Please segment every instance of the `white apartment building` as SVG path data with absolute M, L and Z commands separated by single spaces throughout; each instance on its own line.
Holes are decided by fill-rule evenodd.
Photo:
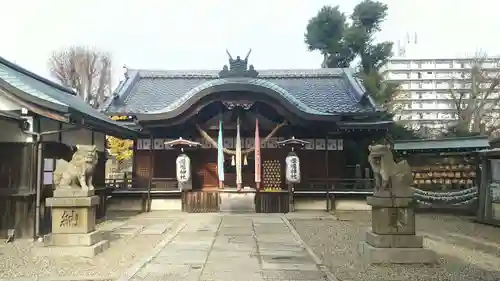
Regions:
M 437 59 L 415 58 L 399 57 L 401 58 L 391 58 L 382 70 L 385 79 L 400 84 L 403 93 L 398 99 L 400 102 L 400 111 L 395 115 L 396 121 L 401 121 L 416 130 L 422 130 L 425 132 L 429 129 L 442 129 L 454 121 L 457 117 L 451 94 L 450 89 L 466 92 L 470 87 L 470 68 L 475 58 L 443 58 Z M 500 70 L 500 57 L 489 57 L 482 64 L 483 70 L 491 71 L 491 75 L 496 75 Z M 489 97 L 493 100 L 498 98 L 498 92 Z

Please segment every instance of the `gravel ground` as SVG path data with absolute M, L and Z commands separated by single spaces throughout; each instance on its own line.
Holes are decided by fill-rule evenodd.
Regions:
M 138 231 L 150 225 L 164 224 L 170 227 L 165 231 L 174 230 L 182 222 L 182 214 L 172 215 L 173 213 L 153 212 L 132 216 L 114 216 L 97 227 L 107 233 L 110 241 L 110 248 L 93 258 L 73 257 L 50 257 L 36 256 L 30 252 L 37 245 L 30 240 L 17 240 L 13 243 L 0 245 L 0 279 L 23 277 L 39 277 L 92 276 L 113 279 L 140 258 L 152 250 L 161 240 L 166 232 L 162 234 L 143 234 Z M 123 233 L 128 231 L 131 233 Z
M 425 237 L 425 247 L 434 249 L 440 256 L 439 264 L 433 265 L 367 265 L 360 258 L 357 247 L 364 239 L 365 232 L 370 226 L 371 212 L 357 211 L 355 212 L 334 212 L 334 219 L 309 217 L 291 217 L 290 221 L 302 238 L 323 261 L 340 281 L 361 280 L 365 281 L 426 280 L 447 281 L 445 280 L 462 281 L 485 281 L 500 280 L 500 228 L 474 223 L 468 218 L 449 215 L 441 215 L 421 214 L 417 215 L 417 234 Z

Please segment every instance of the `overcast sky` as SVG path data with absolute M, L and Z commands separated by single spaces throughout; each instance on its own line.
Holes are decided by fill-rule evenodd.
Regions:
M 273 68 L 317 68 L 321 62 L 320 54 L 308 52 L 303 39 L 307 21 L 324 5 L 338 5 L 348 14 L 359 0 L 287 0 L 101 0 L 0 0 L 2 31 L 0 45 L 0 55 L 44 76 L 48 76 L 47 59 L 51 51 L 74 44 L 83 44 L 97 47 L 112 54 L 116 73 L 121 75 L 121 67 L 125 64 L 133 68 L 174 69 L 219 69 L 228 61 L 224 50 L 228 48 L 232 55 L 245 55 L 249 48 L 253 49 L 250 61 L 256 69 Z M 389 16 L 378 39 L 382 40 L 405 41 L 405 32 L 417 33 L 418 45 L 410 53 L 416 56 L 459 56 L 470 55 L 480 49 L 492 55 L 500 55 L 500 0 L 385 0 L 389 7 Z

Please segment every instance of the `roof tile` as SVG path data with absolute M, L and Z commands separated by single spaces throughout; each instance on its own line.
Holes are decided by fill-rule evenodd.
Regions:
M 74 91 L 49 80 L 27 70 L 1 57 L 0 58 L 0 78 L 11 86 L 33 97 L 46 102 L 51 105 L 62 107 L 66 110 L 69 108 L 83 114 L 97 119 L 106 124 L 121 130 L 132 132 L 134 131 L 126 127 L 111 119 L 106 115 L 99 111 L 93 108 L 76 95 Z
M 274 85 L 284 90 L 290 94 L 292 99 L 296 100 L 297 105 L 302 104 L 305 110 L 328 115 L 348 113 L 360 113 L 373 112 L 379 110 L 372 104 L 361 104 L 357 98 L 365 93 L 354 92 L 359 90 L 359 85 L 350 85 L 352 79 L 351 72 L 345 69 L 299 69 L 295 70 L 259 70 L 258 82 L 264 80 L 270 85 Z M 184 99 L 194 89 L 205 83 L 219 79 L 218 75 L 219 71 L 211 70 L 178 71 L 174 70 L 163 71 L 159 70 L 128 70 L 137 76 L 134 83 L 123 83 L 117 94 L 117 100 L 109 102 L 105 109 L 109 113 L 151 113 L 160 111 L 167 108 L 180 99 Z M 131 77 L 127 79 L 135 79 Z

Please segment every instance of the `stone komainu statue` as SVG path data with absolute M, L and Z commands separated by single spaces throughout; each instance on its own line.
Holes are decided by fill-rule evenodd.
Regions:
M 60 159 L 56 161 L 56 168 L 54 172 L 54 177 L 53 179 L 55 188 L 80 188 L 86 190 L 93 190 L 95 189 L 92 182 L 94 170 L 98 161 L 97 149 L 95 145 L 76 145 L 77 149 L 74 153 L 70 162 Z
M 411 186 L 413 182 L 412 170 L 406 160 L 395 163 L 393 155 L 389 145 L 373 145 L 369 147 L 369 153 L 368 160 L 374 173 L 375 183 L 374 196 L 389 197 L 411 197 L 413 193 Z

